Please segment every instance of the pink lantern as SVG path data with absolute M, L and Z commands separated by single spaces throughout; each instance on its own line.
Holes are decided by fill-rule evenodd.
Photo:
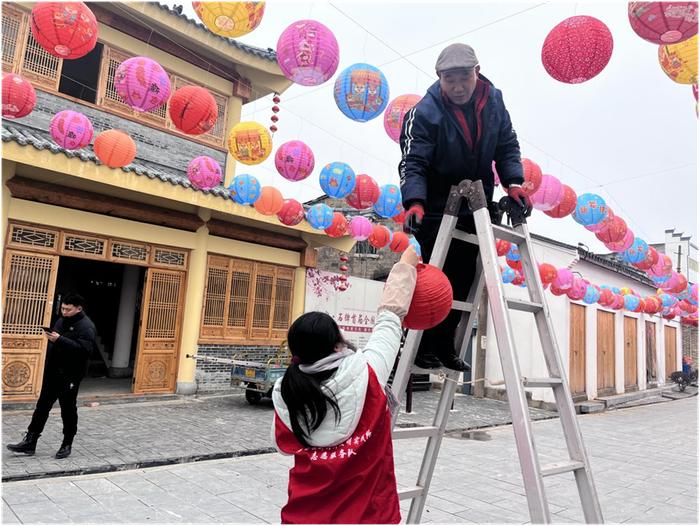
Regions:
M 398 143 L 402 127 L 405 114 L 421 100 L 422 96 L 413 94 L 406 94 L 397 97 L 389 103 L 384 113 L 384 127 L 386 132 L 392 140 Z
M 552 281 L 552 285 L 558 289 L 565 291 L 572 287 L 574 279 L 574 275 L 569 269 L 565 268 L 561 268 L 557 270 L 557 274 L 556 278 Z
M 167 102 L 171 92 L 171 84 L 167 72 L 155 61 L 147 57 L 137 56 L 126 60 L 119 65 L 114 76 L 114 88 L 123 101 L 138 112 L 147 112 L 158 108 Z
M 539 187 L 531 196 L 531 200 L 534 208 L 544 211 L 552 210 L 554 208 L 559 205 L 564 196 L 565 190 L 563 185 L 556 177 L 546 174 L 541 177 L 543 178 Z
M 582 83 L 594 77 L 604 69 L 610 60 L 613 48 L 613 41 L 611 33 L 605 24 L 596 18 L 588 16 L 575 16 L 566 19 L 552 29 L 545 39 L 542 49 L 541 56 L 543 65 L 550 76 L 559 81 L 571 84 Z
M 681 42 L 698 33 L 698 2 L 628 2 L 628 16 L 630 24 L 635 33 L 646 41 L 660 45 Z
M 298 201 L 294 199 L 287 199 L 283 201 L 282 208 L 277 212 L 277 216 L 280 222 L 288 226 L 294 226 L 300 223 L 304 219 L 305 215 L 303 205 Z
M 674 289 L 679 285 L 679 277 L 678 272 L 672 271 L 669 279 L 659 285 L 661 289 L 666 292 L 670 292 Z
M 212 158 L 207 156 L 198 156 L 190 161 L 188 165 L 187 174 L 189 180 L 193 187 L 203 190 L 207 190 L 218 186 L 222 180 L 222 169 L 218 162 Z
M 278 172 L 286 179 L 292 181 L 299 181 L 304 179 L 312 173 L 315 162 L 313 152 L 304 142 L 298 140 L 294 140 L 282 144 L 277 150 L 275 157 L 275 165 Z
M 573 281 L 571 286 L 567 292 L 567 296 L 572 300 L 581 300 L 585 296 L 589 283 L 585 280 L 578 277 L 574 277 Z
M 650 274 L 657 277 L 668 276 L 672 271 L 672 262 L 669 256 L 665 254 L 659 254 L 659 258 L 656 264 L 654 264 L 648 272 Z
M 356 216 L 350 221 L 349 230 L 350 236 L 354 239 L 358 241 L 362 241 L 368 239 L 372 232 L 372 222 L 365 217 L 361 216 Z
M 635 235 L 631 229 L 627 229 L 627 230 L 624 236 L 620 241 L 605 243 L 606 248 L 614 252 L 622 252 L 626 250 L 633 244 Z
M 58 145 L 67 150 L 74 150 L 83 148 L 90 144 L 94 132 L 92 123 L 84 114 L 70 110 L 63 110 L 55 115 L 52 119 L 50 125 L 50 132 L 53 139 Z
M 288 26 L 279 37 L 277 44 L 277 60 L 280 68 L 286 77 L 296 83 L 305 86 L 315 86 L 321 84 L 333 76 L 338 67 L 339 59 L 339 50 L 337 41 L 331 30 L 321 23 L 314 20 L 299 20 Z

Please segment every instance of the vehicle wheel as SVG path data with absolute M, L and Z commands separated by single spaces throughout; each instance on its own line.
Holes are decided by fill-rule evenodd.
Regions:
M 255 391 L 255 384 L 248 384 L 248 388 L 246 389 L 245 396 L 248 403 L 252 405 L 257 405 L 261 401 L 262 397 L 262 393 Z

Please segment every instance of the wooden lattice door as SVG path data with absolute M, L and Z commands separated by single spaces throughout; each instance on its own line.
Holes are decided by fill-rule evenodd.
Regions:
M 139 333 L 139 341 L 134 378 L 133 393 L 155 392 L 173 392 L 175 388 L 180 341 L 182 310 L 184 296 L 185 272 L 149 268 L 146 274 L 146 282 L 144 290 L 142 316 Z
M 59 256 L 7 250 L 5 256 L 3 271 L 2 361 L 2 393 L 5 400 L 32 399 L 37 397 L 41 388 L 41 383 L 47 341 L 42 329 L 50 323 L 59 260 Z

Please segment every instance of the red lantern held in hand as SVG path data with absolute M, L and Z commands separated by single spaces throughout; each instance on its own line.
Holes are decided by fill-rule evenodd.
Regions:
M 218 113 L 217 103 L 213 96 L 207 89 L 197 86 L 185 86 L 178 89 L 171 97 L 169 107 L 169 113 L 172 121 L 178 130 L 191 135 L 201 135 L 212 129 L 217 121 Z
M 54 56 L 65 59 L 76 59 L 84 56 L 94 49 L 98 35 L 98 25 L 95 17 L 91 10 L 82 2 L 37 2 L 32 10 L 30 18 L 31 30 L 34 38 L 44 50 Z
M 326 234 L 330 237 L 334 238 L 338 238 L 343 236 L 347 234 L 348 228 L 348 222 L 346 218 L 342 213 L 338 212 L 334 212 L 332 222 L 330 226 L 324 230 Z
M 421 263 L 417 264 L 417 279 L 414 294 L 408 312 L 403 321 L 404 327 L 415 330 L 425 330 L 434 327 L 443 321 L 449 314 L 452 307 L 453 293 L 449 280 L 441 270 L 431 265 Z
M 391 242 L 389 246 L 392 251 L 396 253 L 401 253 L 405 251 L 409 244 L 409 239 L 407 235 L 402 232 L 398 231 L 393 233 Z

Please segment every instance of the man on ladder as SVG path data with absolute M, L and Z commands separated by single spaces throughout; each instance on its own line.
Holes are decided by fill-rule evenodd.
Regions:
M 406 210 L 405 231 L 413 233 L 420 244 L 423 260 L 429 263 L 451 187 L 463 180 L 482 181 L 488 202 L 492 199 L 494 184 L 492 165 L 494 161 L 501 181 L 509 196 L 525 207 L 530 206 L 522 187 L 523 177 L 519 144 L 500 91 L 480 73 L 480 67 L 473 49 L 466 44 L 452 44 L 443 50 L 437 59 L 436 70 L 439 80 L 432 85 L 425 96 L 405 116 L 400 141 L 402 157 L 399 167 L 403 204 Z M 459 356 L 454 344 L 455 331 L 460 320 L 461 312 L 453 310 L 445 320 L 434 328 L 424 332 L 415 362 L 418 367 L 429 369 L 443 367 L 466 372 L 471 368 Z M 474 278 L 478 247 L 455 239 L 442 269 L 452 284 L 455 300 L 464 301 Z M 459 212 L 458 229 L 471 233 L 475 232 L 474 222 L 465 202 Z

